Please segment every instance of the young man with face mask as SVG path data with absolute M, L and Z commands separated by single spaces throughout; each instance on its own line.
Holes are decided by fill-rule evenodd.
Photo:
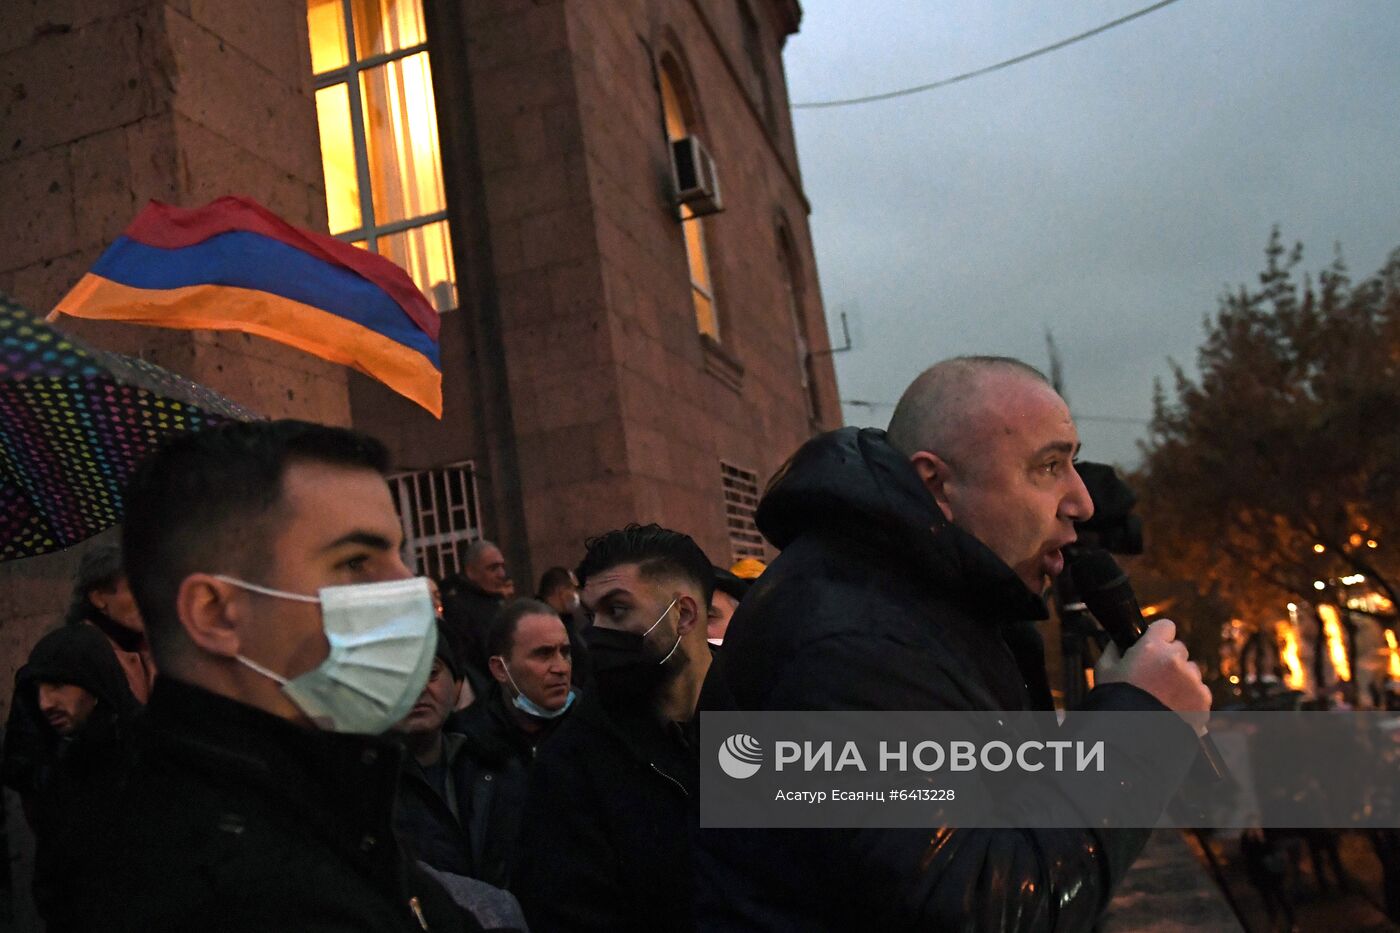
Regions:
M 461 930 L 481 928 L 405 857 L 394 837 L 391 818 L 402 748 L 378 736 L 412 710 L 434 661 L 435 617 L 428 589 L 401 561 L 402 531 L 384 480 L 388 455 L 377 441 L 347 430 L 293 421 L 236 423 L 174 439 L 138 468 L 127 489 L 123 546 L 129 578 L 160 671 L 145 714 L 143 738 L 115 801 L 106 802 L 106 824 L 93 822 L 70 877 L 69 915 L 50 925 L 50 930 Z
M 695 708 L 712 659 L 706 639 L 706 618 L 713 585 L 710 561 L 690 537 L 652 525 L 632 526 L 591 539 L 578 575 L 593 623 L 585 634 L 594 663 L 595 686 L 542 753 L 532 775 L 518 846 L 520 859 L 512 884 L 534 932 L 554 931 L 685 930 L 693 929 L 691 835 L 698 819 Z
M 506 603 L 491 624 L 486 642 L 489 669 L 495 683 L 485 698 L 457 716 L 449 727 L 461 741 L 463 789 L 469 796 L 464 817 L 469 843 L 473 877 L 501 887 L 510 887 L 510 876 L 529 773 L 541 749 L 570 714 L 578 695 L 572 685 L 572 648 L 563 624 L 548 605 L 528 598 Z

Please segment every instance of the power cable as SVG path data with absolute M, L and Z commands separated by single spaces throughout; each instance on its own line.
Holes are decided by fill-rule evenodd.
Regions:
M 852 98 L 791 104 L 792 109 L 822 109 L 870 103 L 933 90 L 985 75 L 1063 48 L 1097 35 L 1175 3 L 1178 0 L 1159 0 L 1161 1 L 1090 30 L 1038 49 L 976 70 L 926 84 L 877 94 Z

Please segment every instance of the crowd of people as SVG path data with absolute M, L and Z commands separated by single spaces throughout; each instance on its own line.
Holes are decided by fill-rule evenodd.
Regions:
M 1079 440 L 1065 404 L 1038 372 L 1012 359 L 945 360 L 910 385 L 887 431 L 846 428 L 811 439 L 778 474 L 758 508 L 758 526 L 781 553 L 769 568 L 751 559 L 721 568 L 685 532 L 634 523 L 584 541 L 576 567 L 547 569 L 532 598 L 518 598 L 501 547 L 481 539 L 466 551 L 461 571 L 437 581 L 414 576 L 402 559 L 402 530 L 385 483 L 387 452 L 376 440 L 348 430 L 294 421 L 239 423 L 176 438 L 139 467 L 127 490 L 120 546 L 93 547 L 82 557 L 67 621 L 42 638 L 17 676 L 5 737 L 2 780 L 20 793 L 37 840 L 34 897 L 51 930 L 451 930 L 620 931 L 913 929 L 1090 930 L 1146 839 L 1146 830 L 701 830 L 697 723 L 704 710 L 863 710 L 1050 709 L 1036 620 L 1046 616 L 1042 590 L 1093 504 L 1073 465 Z M 1106 652 L 1088 708 L 1202 713 L 1211 699 L 1169 622 L 1157 622 L 1126 655 Z M 1178 741 L 1162 743 L 1154 767 L 1184 775 L 1196 738 L 1183 721 Z

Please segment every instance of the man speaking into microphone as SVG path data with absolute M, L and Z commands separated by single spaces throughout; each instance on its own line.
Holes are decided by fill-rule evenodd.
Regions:
M 806 443 L 773 480 L 756 513 L 759 529 L 782 551 L 737 609 L 715 668 L 738 710 L 866 710 L 925 711 L 1050 709 L 1042 645 L 1031 623 L 1048 615 L 1042 595 L 1048 577 L 1064 570 L 1063 548 L 1075 540 L 1074 522 L 1090 519 L 1094 505 L 1074 466 L 1080 442 L 1067 406 L 1041 373 L 1018 360 L 997 357 L 961 357 L 940 362 L 920 375 L 902 395 L 887 432 L 846 427 Z M 1146 830 L 946 829 L 704 830 L 699 838 L 699 923 L 701 930 L 1090 930 L 1150 833 Z M 1171 622 L 1162 619 L 1124 654 L 1106 653 L 1083 709 L 1205 714 L 1211 697 Z M 1184 773 L 1195 741 L 1183 722 L 1184 744 L 1172 750 Z

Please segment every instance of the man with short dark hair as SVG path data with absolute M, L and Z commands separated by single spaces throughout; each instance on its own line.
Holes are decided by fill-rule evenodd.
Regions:
M 70 624 L 91 624 L 106 636 L 127 677 L 131 692 L 141 704 L 148 699 L 155 675 L 154 663 L 146 641 L 144 625 L 130 589 L 119 545 L 110 543 L 92 545 L 83 553 L 75 579 L 66 622 Z
M 505 601 L 509 582 L 506 561 L 500 548 L 488 539 L 477 539 L 464 552 L 461 572 L 448 575 L 441 582 L 441 594 L 444 608 L 445 632 L 452 642 L 454 653 L 460 663 L 470 669 L 464 672 L 474 687 L 489 684 L 485 643 L 491 622 Z
M 537 599 L 550 605 L 553 610 L 562 617 L 581 608 L 580 588 L 573 572 L 561 566 L 554 566 L 547 569 L 541 577 L 537 592 Z
M 1051 709 L 1038 635 L 1028 624 L 1047 615 L 1042 595 L 1047 579 L 1064 569 L 1063 548 L 1076 540 L 1075 523 L 1090 518 L 1094 505 L 1074 466 L 1080 442 L 1067 405 L 1039 372 L 1015 359 L 971 356 L 938 363 L 915 380 L 898 404 L 888 431 L 846 428 L 809 440 L 771 481 L 756 513 L 758 528 L 782 552 L 754 583 L 732 620 L 717 667 L 731 702 L 704 709 L 926 711 Z M 701 928 L 810 930 L 915 929 L 1088 931 L 1094 926 L 1115 885 L 1146 842 L 1148 830 L 943 829 L 704 830 L 698 860 Z M 1198 713 L 1210 709 L 1210 695 L 1168 620 L 1154 624 L 1123 658 L 1109 648 L 1085 709 Z M 1145 753 L 1163 786 L 1184 774 L 1195 754 L 1196 738 L 1184 720 Z M 1161 794 L 1144 805 L 1166 805 Z
M 694 928 L 691 837 L 698 818 L 695 707 L 711 663 L 705 623 L 713 585 L 710 561 L 690 537 L 655 525 L 631 526 L 587 541 L 587 554 L 578 569 L 584 604 L 595 620 L 585 635 L 593 656 L 596 692 L 588 694 L 541 755 L 531 780 L 519 842 L 520 859 L 513 886 L 533 931 L 668 931 Z
M 714 566 L 715 587 L 707 621 L 707 639 L 711 645 L 718 647 L 722 646 L 727 628 L 740 601 L 748 591 L 750 581 L 739 577 L 731 571 Z
M 131 585 L 159 668 L 134 765 L 84 843 L 65 900 L 69 913 L 50 930 L 479 930 L 438 885 L 407 861 L 394 838 L 391 818 L 401 748 L 377 736 L 403 717 L 422 690 L 434 657 L 434 613 L 429 591 L 401 561 L 402 530 L 384 479 L 388 454 L 376 440 L 347 430 L 295 421 L 233 424 L 176 438 L 137 468 L 127 491 L 123 547 Z
M 591 623 L 582 606 L 580 589 L 577 578 L 573 571 L 560 566 L 555 566 L 546 570 L 540 580 L 537 599 L 549 605 L 559 616 L 568 633 L 573 653 L 573 665 L 572 678 L 575 686 L 585 692 L 593 688 L 591 662 L 582 634 Z
M 470 795 L 467 834 L 471 842 L 472 876 L 497 886 L 509 887 L 529 773 L 540 751 L 569 715 L 577 696 L 572 685 L 572 648 L 564 625 L 550 606 L 535 600 L 521 599 L 505 604 L 490 627 L 487 643 L 489 669 L 495 684 L 485 697 L 456 717 L 450 728 L 461 736 L 465 787 Z

